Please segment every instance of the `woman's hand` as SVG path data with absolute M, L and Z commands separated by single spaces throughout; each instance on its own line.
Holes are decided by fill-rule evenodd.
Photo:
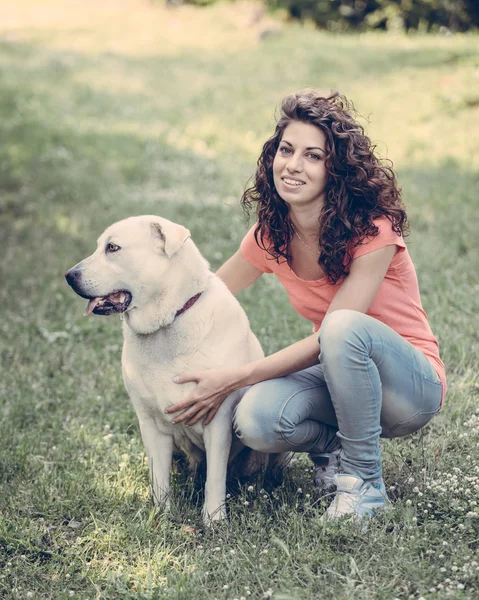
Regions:
M 203 419 L 203 425 L 208 425 L 213 419 L 220 407 L 222 403 L 230 393 L 242 386 L 237 384 L 239 381 L 239 373 L 237 369 L 222 369 L 220 370 L 209 370 L 197 372 L 191 372 L 176 376 L 173 381 L 179 384 L 196 381 L 197 385 L 194 391 L 184 400 L 166 409 L 166 413 L 174 413 L 180 411 L 184 411 L 183 413 L 175 417 L 172 423 L 176 424 L 182 422 L 189 426 L 193 425 Z

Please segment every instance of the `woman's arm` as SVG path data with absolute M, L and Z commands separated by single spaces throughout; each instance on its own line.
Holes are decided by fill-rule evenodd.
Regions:
M 326 315 L 340 309 L 349 309 L 364 313 L 366 313 L 374 299 L 383 280 L 387 272 L 391 262 L 398 248 L 396 245 L 388 245 L 357 258 L 352 261 L 349 274 L 341 284 L 328 309 Z
M 254 283 L 263 273 L 262 271 L 247 261 L 238 250 L 234 255 L 221 266 L 216 273 L 224 282 L 232 293 L 236 294 Z
M 353 261 L 349 276 L 344 280 L 330 305 L 326 315 L 340 309 L 348 309 L 366 313 L 376 294 L 385 276 L 397 248 L 391 245 L 365 255 Z M 290 374 L 317 364 L 320 349 L 317 332 L 310 336 L 285 348 L 263 359 L 242 366 L 235 369 L 237 376 L 234 389 L 257 383 L 265 380 Z
M 211 421 L 225 398 L 234 390 L 266 380 L 287 375 L 317 364 L 320 350 L 317 332 L 310 336 L 283 349 L 263 359 L 233 369 L 222 369 L 182 374 L 174 379 L 175 383 L 198 382 L 197 387 L 188 398 L 166 410 L 167 413 L 186 411 L 174 418 L 175 423 L 186 421 L 186 424 L 191 425 L 202 419 L 205 426 Z M 394 245 L 390 245 L 355 259 L 350 267 L 350 273 L 342 283 L 326 314 L 342 309 L 349 309 L 365 313 L 371 304 L 388 269 L 391 261 L 398 248 Z
M 203 419 L 204 426 L 210 423 L 222 403 L 230 393 L 245 386 L 269 379 L 282 376 L 301 370 L 318 363 L 319 348 L 318 333 L 314 334 L 266 358 L 231 369 L 219 369 L 185 373 L 177 376 L 172 380 L 176 383 L 197 382 L 195 390 L 183 401 L 165 410 L 166 414 L 184 410 L 181 415 L 176 416 L 173 423 L 186 422 L 187 425 L 192 425 Z

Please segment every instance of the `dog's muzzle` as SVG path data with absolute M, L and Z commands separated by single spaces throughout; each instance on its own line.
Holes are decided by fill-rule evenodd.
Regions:
M 65 277 L 68 283 L 75 293 L 89 301 L 85 311 L 84 316 L 88 316 L 92 312 L 98 315 L 108 316 L 114 314 L 120 314 L 126 311 L 132 300 L 132 294 L 127 290 L 115 290 L 107 295 L 95 297 L 84 293 L 81 286 L 81 272 L 74 268 L 65 273 Z

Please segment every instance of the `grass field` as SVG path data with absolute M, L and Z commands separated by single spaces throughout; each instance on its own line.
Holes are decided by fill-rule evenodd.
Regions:
M 445 37 L 337 36 L 294 25 L 261 40 L 261 23 L 251 25 L 252 5 L 238 3 L 201 10 L 188 7 L 168 11 L 160 5 L 135 2 L 2 2 L 0 25 L 0 222 L 2 246 L 1 276 L 0 583 L 0 598 L 70 598 L 252 599 L 479 598 L 479 267 L 479 37 L 475 35 Z M 123 387 L 120 370 L 121 333 L 118 319 L 81 318 L 85 303 L 74 296 L 62 277 L 66 270 L 94 250 L 96 238 L 110 222 L 135 214 L 154 213 L 184 224 L 214 269 L 235 251 L 247 228 L 238 201 L 261 148 L 273 129 L 275 108 L 286 93 L 305 87 L 337 89 L 353 99 L 380 154 L 394 160 L 412 225 L 409 248 L 417 269 L 424 304 L 447 366 L 449 390 L 443 412 L 418 435 L 383 443 L 386 484 L 396 509 L 364 533 L 347 524 L 323 525 L 318 519 L 327 504 L 314 493 L 307 457 L 298 456 L 284 486 L 274 491 L 249 491 L 247 487 L 228 500 L 230 521 L 208 532 L 200 520 L 201 494 L 182 473 L 173 473 L 175 503 L 169 516 L 155 510 L 150 503 L 147 467 L 136 418 Z M 239 297 L 267 354 L 309 334 L 310 325 L 295 315 L 278 283 L 266 276 Z

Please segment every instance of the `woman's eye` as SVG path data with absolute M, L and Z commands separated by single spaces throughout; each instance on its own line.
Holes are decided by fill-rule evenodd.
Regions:
M 313 153 L 310 153 L 309 156 L 311 158 L 314 160 L 321 160 L 321 156 L 318 155 Z
M 280 153 L 286 154 L 291 152 L 291 149 L 287 147 L 280 147 Z
M 108 243 L 106 247 L 106 252 L 108 252 L 110 253 L 118 251 L 121 248 L 115 244 L 111 243 Z

